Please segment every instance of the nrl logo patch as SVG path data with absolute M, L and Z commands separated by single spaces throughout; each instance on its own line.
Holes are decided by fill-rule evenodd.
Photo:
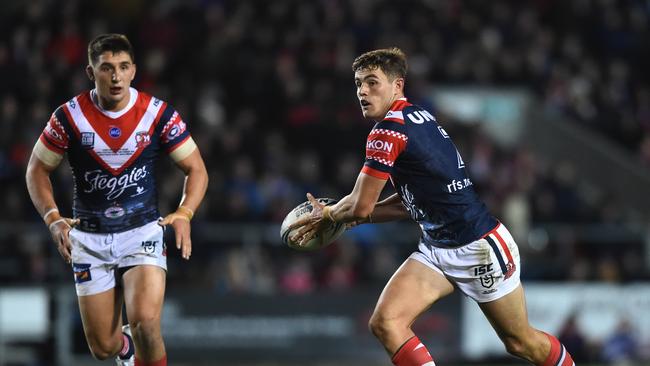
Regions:
M 495 280 L 492 274 L 488 274 L 481 277 L 480 278 L 481 285 L 486 288 L 489 288 L 493 286 L 495 282 Z

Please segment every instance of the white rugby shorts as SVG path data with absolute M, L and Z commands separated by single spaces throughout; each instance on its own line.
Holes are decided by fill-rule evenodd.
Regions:
M 154 265 L 167 270 L 166 258 L 166 246 L 164 242 L 164 229 L 155 221 L 134 229 L 118 233 L 92 233 L 84 232 L 74 228 L 68 233 L 72 244 L 72 265 L 76 287 L 77 296 L 85 296 L 92 295 L 106 291 L 117 286 L 116 273 L 120 268 L 142 265 Z
M 520 257 L 517 245 L 508 230 L 503 224 L 499 223 L 496 227 L 482 238 L 466 245 L 456 248 L 440 248 L 421 241 L 418 250 L 409 257 L 422 263 L 443 275 L 466 295 L 480 303 L 489 302 L 500 298 L 515 290 L 520 283 Z

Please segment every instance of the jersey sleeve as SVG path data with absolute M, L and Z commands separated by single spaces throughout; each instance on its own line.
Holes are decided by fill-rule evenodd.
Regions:
M 398 157 L 406 148 L 408 140 L 404 124 L 389 120 L 383 120 L 374 126 L 368 136 L 366 144 L 366 157 L 364 166 L 362 172 L 377 178 L 387 180 L 391 173 L 394 164 Z
M 161 131 L 161 142 L 162 148 L 166 150 L 170 156 L 175 161 L 179 161 L 184 159 L 192 153 L 197 147 L 190 134 L 186 124 L 181 117 L 179 113 L 172 108 L 168 106 L 161 118 L 164 125 Z
M 61 161 L 63 155 L 68 148 L 70 141 L 70 137 L 64 126 L 60 121 L 60 118 L 65 118 L 62 108 L 58 108 L 51 116 L 39 138 L 34 148 L 34 152 L 39 159 L 48 165 L 55 166 Z

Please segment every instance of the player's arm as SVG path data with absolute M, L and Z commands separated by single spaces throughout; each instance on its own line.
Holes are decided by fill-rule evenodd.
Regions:
M 367 222 L 384 222 L 408 217 L 405 209 L 396 194 L 378 203 L 377 201 L 386 183 L 386 179 L 380 178 L 361 172 L 358 177 L 352 192 L 332 206 L 325 206 L 319 202 L 309 192 L 307 196 L 313 207 L 311 215 L 292 224 L 289 229 L 301 227 L 292 238 L 293 241 L 298 241 L 300 245 L 309 241 L 322 225 L 329 222 L 350 223 L 354 225 Z M 375 214 L 379 221 L 375 221 Z
M 407 210 L 398 194 L 396 193 L 377 203 L 373 211 L 369 217 L 360 223 L 378 223 L 383 222 L 396 221 L 410 218 L 410 215 Z
M 68 264 L 71 260 L 71 244 L 69 240 L 68 234 L 71 229 L 79 221 L 62 217 L 59 212 L 54 199 L 53 190 L 50 178 L 51 174 L 60 163 L 62 159 L 62 155 L 49 150 L 39 139 L 32 152 L 26 171 L 26 183 L 29 195 L 36 209 L 44 220 L 47 225 L 61 255 Z
M 182 258 L 189 259 L 191 252 L 190 221 L 203 198 L 207 189 L 208 177 L 207 171 L 199 150 L 191 138 L 180 148 L 175 150 L 170 155 L 177 165 L 185 174 L 185 178 L 182 197 L 178 208 L 175 212 L 168 215 L 159 223 L 163 226 L 171 223 L 175 231 L 177 249 L 181 249 Z
M 197 146 L 186 158 L 176 161 L 176 165 L 185 173 L 185 179 L 182 198 L 179 205 L 188 208 L 194 212 L 197 210 L 206 193 L 208 182 L 208 174 L 203 159 Z
M 333 221 L 346 223 L 360 220 L 368 218 L 375 208 L 378 199 L 386 183 L 386 180 L 374 177 L 365 173 L 361 172 L 358 177 L 351 193 L 343 198 L 337 204 L 330 206 L 323 207 L 323 216 Z
M 358 224 L 365 223 L 379 223 L 400 220 L 410 218 L 409 214 L 398 195 L 394 194 L 381 201 L 377 202 L 378 194 L 375 198 L 374 194 L 365 194 L 359 193 L 355 195 L 355 190 L 351 194 L 345 197 L 335 205 L 330 208 L 322 208 L 325 210 L 324 214 L 333 221 Z M 363 192 L 364 186 L 371 187 L 375 187 L 371 193 L 375 193 L 374 189 L 379 189 L 380 194 L 386 181 L 378 178 L 373 177 L 361 172 L 354 189 L 359 188 L 359 192 Z M 371 206 L 375 206 L 369 211 L 368 211 Z M 374 197 L 375 202 L 371 202 Z

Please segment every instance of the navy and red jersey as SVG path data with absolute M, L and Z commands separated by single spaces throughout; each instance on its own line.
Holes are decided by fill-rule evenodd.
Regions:
M 465 168 L 465 164 L 450 137 L 438 123 L 433 115 L 419 107 L 408 102 L 404 97 L 394 102 L 384 119 L 376 124 L 370 132 L 366 144 L 366 159 L 362 172 L 381 179 L 390 179 L 412 219 L 420 224 L 425 242 L 440 247 L 455 247 L 467 244 L 479 239 L 496 226 L 498 222 L 489 212 L 474 190 Z
M 73 214 L 81 222 L 77 228 L 83 231 L 101 233 L 121 232 L 141 226 L 160 217 L 158 209 L 155 162 L 162 152 L 171 153 L 189 142 L 193 143 L 186 125 L 176 110 L 163 101 L 131 87 L 129 105 L 120 112 L 103 111 L 94 101 L 95 91 L 87 91 L 75 97 L 59 107 L 52 115 L 40 137 L 40 141 L 47 149 L 48 154 L 67 154 L 73 175 L 74 189 Z

